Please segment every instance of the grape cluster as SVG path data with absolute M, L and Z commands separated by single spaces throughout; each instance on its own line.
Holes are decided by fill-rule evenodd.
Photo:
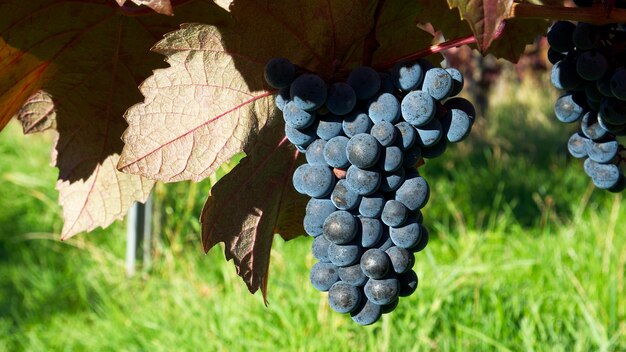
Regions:
M 408 296 L 416 290 L 418 279 L 413 269 L 414 254 L 425 248 L 429 237 L 420 209 L 426 205 L 430 194 L 429 185 L 415 167 L 422 157 L 432 158 L 444 153 L 448 142 L 458 142 L 469 134 L 476 114 L 472 104 L 463 98 L 455 97 L 463 87 L 463 78 L 458 70 L 433 67 L 425 61 L 402 62 L 388 72 L 378 72 L 372 68 L 364 66 L 353 69 L 345 82 L 327 83 L 317 75 L 301 71 L 285 58 L 274 58 L 266 65 L 265 76 L 268 83 L 278 90 L 275 102 L 284 117 L 286 137 L 306 156 L 306 162 L 293 172 L 293 185 L 298 192 L 310 197 L 303 220 L 305 231 L 313 237 L 312 254 L 319 261 L 311 268 L 310 279 L 316 289 L 328 292 L 328 301 L 331 308 L 340 313 L 350 313 L 354 321 L 362 325 L 373 324 L 383 314 L 395 309 L 400 297 Z
M 568 149 L 571 155 L 577 158 L 585 159 L 584 170 L 596 187 L 614 192 L 622 192 L 626 187 L 626 179 L 623 172 L 624 156 L 624 147 L 618 142 L 618 137 L 626 135 L 626 33 L 623 26 L 616 24 L 598 26 L 582 22 L 556 21 L 546 34 L 550 47 L 547 58 L 554 64 L 551 74 L 551 81 L 556 88 L 567 91 L 556 100 L 554 111 L 559 121 L 566 123 L 580 122 L 580 130 L 572 135 L 568 142 Z M 593 1 L 578 1 L 579 6 L 591 5 Z

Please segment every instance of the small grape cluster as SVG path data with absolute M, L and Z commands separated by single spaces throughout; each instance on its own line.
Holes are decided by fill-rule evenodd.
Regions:
M 420 209 L 427 203 L 430 194 L 429 185 L 415 168 L 422 158 L 432 158 L 444 153 L 448 142 L 458 142 L 469 134 L 476 114 L 471 103 L 460 97 L 446 99 L 458 94 L 463 86 L 463 77 L 457 69 L 436 68 L 421 60 L 400 63 L 390 72 L 378 72 L 371 67 L 363 66 L 353 69 L 345 81 L 328 84 L 317 75 L 303 71 L 284 58 L 274 58 L 265 67 L 265 77 L 268 84 L 279 90 L 275 101 L 284 118 L 286 136 L 306 157 L 306 162 L 293 172 L 293 185 L 298 192 L 310 197 L 303 220 L 305 231 L 313 237 L 312 254 L 319 261 L 311 268 L 310 279 L 316 289 L 328 292 L 328 301 L 331 308 L 340 313 L 350 313 L 354 321 L 362 325 L 373 324 L 383 314 L 395 309 L 400 297 L 408 296 L 416 290 L 418 279 L 413 269 L 414 254 L 425 248 L 429 238 Z
M 623 26 L 619 24 L 598 26 L 582 22 L 556 21 L 546 33 L 549 45 L 548 58 L 554 65 L 551 74 L 551 82 L 556 88 L 567 91 L 556 101 L 554 110 L 557 118 L 564 123 L 580 122 L 580 131 L 573 134 L 568 141 L 568 149 L 571 155 L 577 158 L 585 159 L 584 170 L 596 187 L 614 192 L 622 192 L 626 187 L 626 180 L 622 169 L 624 162 L 624 148 L 616 138 L 626 135 L 626 33 Z M 579 5 L 587 6 L 594 2 L 588 1 L 578 1 Z

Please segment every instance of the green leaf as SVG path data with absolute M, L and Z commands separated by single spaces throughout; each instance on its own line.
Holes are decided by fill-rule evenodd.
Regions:
M 205 252 L 219 242 L 224 242 L 226 259 L 233 259 L 238 272 L 252 293 L 261 288 L 265 299 L 267 291 L 267 279 L 273 235 L 278 232 L 287 240 L 303 234 L 302 220 L 306 203 L 306 197 L 296 193 L 291 184 L 291 174 L 297 165 L 297 153 L 283 135 L 284 126 L 279 116 L 272 120 L 271 125 L 263 129 L 258 137 L 259 142 L 253 148 L 246 150 L 247 156 L 215 185 L 202 211 L 202 239 Z
M 152 70 L 162 64 L 161 57 L 149 53 L 150 46 L 165 33 L 178 28 L 178 21 L 217 21 L 227 17 L 226 13 L 211 2 L 193 1 L 176 8 L 177 17 L 164 16 L 151 11 L 129 14 L 111 0 L 87 0 L 78 2 L 70 0 L 5 0 L 0 3 L 0 109 L 0 127 L 16 113 L 27 133 L 55 127 L 58 134 L 52 161 L 59 169 L 59 202 L 62 206 L 65 222 L 61 238 L 67 238 L 79 232 L 91 230 L 98 226 L 107 226 L 114 220 L 124 216 L 128 207 L 135 201 L 144 201 L 155 182 L 139 176 L 122 174 L 115 169 L 123 146 L 120 137 L 126 125 L 122 115 L 128 107 L 142 99 L 136 85 L 151 74 Z

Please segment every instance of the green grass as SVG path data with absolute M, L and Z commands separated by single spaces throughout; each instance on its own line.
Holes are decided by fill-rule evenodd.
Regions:
M 201 250 L 197 218 L 210 183 L 159 185 L 156 194 L 161 230 L 155 245 L 153 268 L 130 279 L 124 275 L 124 223 L 61 243 L 58 239 L 61 222 L 54 189 L 56 171 L 46 166 L 51 138 L 36 136 L 22 137 L 17 125 L 12 123 L 0 136 L 0 351 L 86 351 L 146 351 L 200 350 L 205 351 L 343 351 L 352 350 L 375 351 L 626 351 L 626 236 L 623 224 L 626 208 L 623 198 L 593 189 L 577 161 L 567 160 L 563 147 L 569 136 L 563 127 L 549 121 L 553 92 L 511 86 L 526 93 L 519 100 L 493 101 L 489 116 L 478 126 L 472 140 L 449 150 L 442 159 L 429 162 L 424 172 L 434 191 L 424 214 L 432 238 L 427 249 L 416 256 L 416 269 L 421 281 L 417 292 L 410 298 L 402 299 L 397 310 L 372 327 L 360 327 L 344 316 L 331 312 L 323 296 L 308 284 L 308 272 L 314 261 L 309 251 L 311 239 L 303 237 L 287 243 L 275 239 L 269 282 L 269 307 L 264 307 L 261 295 L 250 295 L 218 247 L 205 256 Z

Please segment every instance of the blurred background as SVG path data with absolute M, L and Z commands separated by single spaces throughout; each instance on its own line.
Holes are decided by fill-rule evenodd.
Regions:
M 61 212 L 54 187 L 58 170 L 48 166 L 52 137 L 44 135 L 23 136 L 19 125 L 14 121 L 1 133 L 0 144 L 0 351 L 97 350 L 134 351 L 202 350 L 207 351 L 349 351 L 559 351 L 626 351 L 626 226 L 626 206 L 621 195 L 595 189 L 579 161 L 568 157 L 566 143 L 573 129 L 556 121 L 552 107 L 559 94 L 550 84 L 545 42 L 532 46 L 517 66 L 478 56 L 467 49 L 456 49 L 446 56 L 451 66 L 460 67 L 466 74 L 465 96 L 475 102 L 481 113 L 468 140 L 452 147 L 441 157 L 419 168 L 431 185 L 431 198 L 423 213 L 432 238 L 427 248 L 416 255 L 415 269 L 421 281 L 416 294 L 401 300 L 397 309 L 373 326 L 360 327 L 347 316 L 332 312 L 323 295 L 310 286 L 307 272 L 315 261 L 310 252 L 311 238 L 302 237 L 287 243 L 276 237 L 273 248 L 268 286 L 269 307 L 264 305 L 260 294 L 250 295 L 231 262 L 226 262 L 221 248 L 216 247 L 205 256 L 201 248 L 199 214 L 215 177 L 200 183 L 157 184 L 154 194 L 154 238 L 149 267 L 138 266 L 134 277 L 125 276 L 126 224 L 122 222 L 60 243 Z

